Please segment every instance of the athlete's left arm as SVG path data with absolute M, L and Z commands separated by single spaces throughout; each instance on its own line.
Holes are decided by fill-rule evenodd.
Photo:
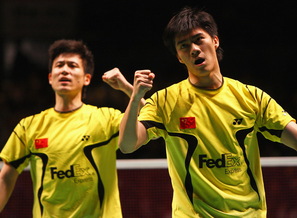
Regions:
M 281 137 L 281 142 L 289 147 L 293 148 L 293 149 L 297 150 L 297 124 L 295 122 L 291 121 L 291 122 L 287 124 L 287 125 L 283 131 Z

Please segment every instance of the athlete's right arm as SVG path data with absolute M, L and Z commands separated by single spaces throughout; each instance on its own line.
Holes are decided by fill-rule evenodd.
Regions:
M 152 88 L 153 80 L 155 76 L 150 70 L 135 71 L 134 81 L 134 85 L 133 92 L 123 118 L 120 125 L 119 142 L 119 147 L 123 153 L 130 153 L 138 149 L 142 145 L 144 144 L 147 139 L 147 132 L 145 127 L 137 119 L 140 107 L 141 107 L 141 100 L 144 96 L 146 92 Z
M 2 211 L 11 195 L 18 177 L 19 175 L 19 174 L 16 169 L 12 166 L 4 162 L 4 164 L 0 172 L 0 213 Z

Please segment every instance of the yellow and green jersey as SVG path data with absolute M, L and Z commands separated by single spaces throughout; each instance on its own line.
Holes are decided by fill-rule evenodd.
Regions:
M 113 217 L 117 218 L 122 216 L 119 195 L 116 168 L 116 154 L 118 137 L 119 125 L 122 115 L 120 111 L 112 108 L 99 108 L 89 105 L 83 105 L 80 109 L 67 113 L 58 113 L 52 108 L 35 115 L 25 118 L 16 126 L 7 143 L 1 153 L 0 157 L 16 168 L 19 173 L 30 163 L 34 194 L 34 198 L 33 217 Z
M 149 140 L 160 137 L 165 138 L 169 172 L 171 177 L 174 193 L 172 205 L 172 217 L 266 217 L 266 207 L 264 187 L 260 163 L 260 158 L 257 140 L 257 133 L 261 133 L 268 139 L 279 143 L 282 131 L 288 123 L 294 119 L 279 106 L 268 94 L 253 86 L 245 85 L 229 78 L 224 78 L 224 83 L 219 89 L 213 90 L 196 89 L 187 79 L 155 93 L 151 98 L 147 99 L 147 103 L 140 113 L 139 119 L 147 128 Z

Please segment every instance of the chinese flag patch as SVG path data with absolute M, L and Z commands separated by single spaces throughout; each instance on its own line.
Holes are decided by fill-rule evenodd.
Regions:
M 181 117 L 180 120 L 180 129 L 192 129 L 196 128 L 196 126 L 195 117 Z
M 48 138 L 43 138 L 41 139 L 35 139 L 35 148 L 37 149 L 44 148 L 48 147 Z

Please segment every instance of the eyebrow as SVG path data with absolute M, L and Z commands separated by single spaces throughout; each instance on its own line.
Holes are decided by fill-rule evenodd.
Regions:
M 68 64 L 74 64 L 78 65 L 80 64 L 74 61 L 70 61 L 60 60 L 62 61 L 57 61 L 56 64 L 61 64 L 59 63 Z
M 200 36 L 204 34 L 202 33 L 198 33 L 194 35 L 185 39 L 181 40 L 176 43 L 176 45 L 179 45 L 185 42 L 190 39 L 192 40 L 192 39 Z

